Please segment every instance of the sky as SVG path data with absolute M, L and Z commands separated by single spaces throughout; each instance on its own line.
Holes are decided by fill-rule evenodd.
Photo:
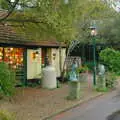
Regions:
M 120 12 L 120 0 L 106 0 L 110 5 L 110 6 L 118 12 Z

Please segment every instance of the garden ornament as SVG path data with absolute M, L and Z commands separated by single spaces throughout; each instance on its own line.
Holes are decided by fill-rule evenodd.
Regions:
M 103 64 L 99 64 L 98 69 L 99 69 L 99 73 L 97 74 L 101 75 L 104 75 L 105 73 L 105 66 Z
M 70 76 L 69 74 L 70 78 L 69 76 L 70 81 L 78 81 L 77 69 L 78 67 L 76 60 L 77 59 L 74 59 L 71 67 Z

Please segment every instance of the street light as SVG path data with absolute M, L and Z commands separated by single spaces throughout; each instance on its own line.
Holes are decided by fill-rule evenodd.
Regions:
M 91 28 L 90 26 L 92 39 L 93 45 L 93 84 L 96 85 L 96 37 L 97 33 L 96 28 L 97 27 L 93 26 Z

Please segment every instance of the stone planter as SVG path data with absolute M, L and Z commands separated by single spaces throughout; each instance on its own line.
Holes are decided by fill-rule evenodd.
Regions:
M 69 94 L 68 99 L 72 99 L 71 100 L 75 99 L 79 99 L 80 97 L 80 82 L 78 81 L 70 81 L 69 84 Z
M 103 75 L 98 75 L 97 78 L 97 89 L 100 90 L 104 90 L 106 87 L 106 83 L 105 76 Z

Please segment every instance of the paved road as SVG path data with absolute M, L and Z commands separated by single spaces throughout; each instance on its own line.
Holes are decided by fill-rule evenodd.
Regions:
M 111 114 L 116 111 L 120 110 L 120 93 L 118 91 L 114 91 L 110 93 L 100 97 L 94 100 L 92 100 L 88 102 L 78 106 L 78 107 L 72 109 L 59 115 L 58 115 L 51 119 L 54 120 L 106 120 L 107 116 Z

